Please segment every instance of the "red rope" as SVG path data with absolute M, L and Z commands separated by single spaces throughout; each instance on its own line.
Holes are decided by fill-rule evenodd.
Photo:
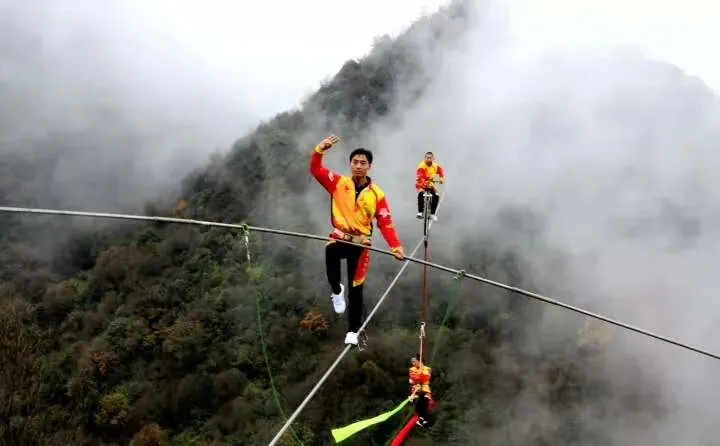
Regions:
M 392 441 L 391 446 L 399 446 L 403 444 L 410 433 L 415 426 L 417 419 L 418 421 L 418 416 L 414 415 L 405 425 Z
M 428 298 L 427 294 L 428 288 L 428 267 L 426 263 L 423 267 L 423 282 L 421 298 L 421 327 L 426 326 L 427 316 Z M 425 338 L 423 329 L 420 338 L 420 356 L 419 360 L 424 364 L 424 346 Z M 427 241 L 425 242 L 424 255 L 425 262 L 428 262 L 429 252 Z
M 408 437 L 415 426 L 418 419 L 417 413 L 410 418 L 410 419 L 392 441 L 391 446 L 401 446 L 405 441 Z M 428 410 L 431 411 L 433 410 L 436 404 L 434 400 L 431 400 L 428 406 Z

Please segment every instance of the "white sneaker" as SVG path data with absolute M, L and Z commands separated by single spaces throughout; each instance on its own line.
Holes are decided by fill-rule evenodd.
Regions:
M 421 212 L 417 212 L 419 213 L 416 213 L 416 218 L 421 219 L 423 218 L 423 214 Z
M 343 283 L 340 284 L 341 290 L 339 294 L 331 294 L 331 297 L 334 309 L 337 314 L 343 314 L 346 308 L 346 303 L 344 293 L 345 289 Z
M 347 332 L 344 344 L 358 345 L 358 337 L 357 333 L 351 332 Z
M 432 217 L 433 221 L 437 222 L 438 220 L 438 219 L 437 215 L 434 215 L 433 213 Z

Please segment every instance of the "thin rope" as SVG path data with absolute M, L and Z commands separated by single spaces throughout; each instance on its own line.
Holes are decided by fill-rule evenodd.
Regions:
M 440 342 L 445 326 L 447 320 L 454 307 L 454 303 L 456 303 L 460 295 L 461 285 L 461 280 L 465 275 L 465 271 L 461 271 L 452 278 L 457 281 L 457 286 L 453 295 L 448 301 L 448 304 L 438 331 L 438 337 L 433 348 L 428 364 L 432 364 L 439 348 Z M 409 411 L 408 415 L 400 425 L 401 426 L 394 431 L 385 444 L 385 446 L 389 446 L 400 431 L 408 422 L 414 414 L 414 411 Z
M 434 344 L 430 359 L 431 365 L 434 358 L 439 348 L 441 338 L 446 327 L 445 326 L 447 320 L 459 298 L 462 284 L 462 279 L 465 275 L 465 271 L 461 271 L 453 277 L 453 280 L 456 281 L 457 286 L 454 293 L 452 298 L 448 300 L 448 305 L 445 312 L 442 320 L 438 330 L 438 334 Z
M 420 322 L 420 330 L 421 330 L 419 346 L 419 360 L 422 364 L 423 360 L 425 339 L 425 329 L 427 318 L 427 299 L 428 277 L 428 269 L 427 265 L 423 265 L 423 274 L 420 305 L 421 309 Z M 424 203 L 423 224 L 424 231 L 423 235 L 424 251 L 424 260 L 428 262 L 429 242 L 428 244 L 430 221 L 430 217 L 431 195 L 426 191 L 423 198 Z
M 269 446 L 275 445 L 279 440 L 285 431 L 304 408 L 338 365 L 344 356 L 345 356 L 352 346 L 348 344 L 339 355 L 307 395 L 269 444 Z M 364 329 L 381 304 L 395 285 L 407 266 L 409 265 L 409 261 L 405 260 L 403 265 L 378 301 L 373 309 L 357 332 L 358 336 Z M 413 253 L 420 246 L 419 242 Z
M 424 359 L 425 352 L 424 347 L 426 335 L 427 305 L 427 289 L 428 269 L 427 265 L 423 265 L 423 279 L 421 295 L 421 314 L 419 352 L 419 361 L 424 364 Z M 424 204 L 423 211 L 423 233 L 424 255 L 424 261 L 427 262 L 429 257 L 429 230 L 432 224 L 429 211 L 430 205 L 429 195 L 425 193 L 423 199 Z M 405 425 L 413 415 L 414 411 L 410 411 L 405 420 L 401 426 Z M 385 446 L 389 445 L 402 427 L 391 436 Z M 444 200 L 443 198 L 438 204 L 437 213 Z M 447 196 L 447 188 L 444 195 Z
M 715 354 L 672 339 L 590 311 L 529 291 L 468 273 L 465 277 L 519 294 L 593 318 L 597 319 L 658 340 L 716 359 L 720 360 L 720 355 Z M 237 229 L 244 227 L 240 224 L 236 224 L 177 218 L 89 212 L 11 207 L 0 207 L 0 212 L 5 212 L 83 216 L 115 219 L 138 220 L 221 227 Z M 262 227 L 246 226 L 251 231 L 326 241 L 329 237 Z M 454 274 L 460 271 L 446 266 L 414 258 L 414 250 L 412 255 L 405 257 L 403 268 L 410 262 L 426 265 L 432 268 Z M 391 256 L 396 255 L 388 250 L 345 241 L 338 242 L 365 248 L 372 251 Z
M 273 446 L 278 442 L 284 432 L 309 402 L 325 381 L 329 377 L 352 346 L 347 344 L 336 359 L 331 365 L 291 416 L 285 424 L 267 446 Z M 420 239 L 409 256 L 406 256 L 402 266 L 378 301 L 357 332 L 358 335 L 363 332 L 370 321 L 397 282 L 404 271 L 423 242 L 423 239 Z M 388 251 L 380 250 L 391 255 L 395 255 Z M 361 247 L 366 245 L 357 245 Z
M 261 307 L 261 293 L 258 289 L 253 289 L 253 293 L 255 297 L 257 323 L 257 327 L 260 341 L 272 394 L 279 413 L 283 419 L 287 419 L 281 404 L 279 393 L 275 384 L 274 378 L 270 364 L 269 357 L 267 350 L 267 344 L 264 335 L 263 323 Z M 243 239 L 246 250 L 246 254 L 248 266 L 249 282 L 254 288 L 257 286 L 256 279 L 251 270 L 252 266 L 251 262 L 249 238 L 248 231 L 243 230 Z M 304 446 L 304 444 L 300 439 L 294 429 L 290 427 L 291 434 L 295 443 Z
M 421 363 L 423 362 L 424 350 L 425 328 L 426 326 L 425 322 L 421 322 L 420 326 L 419 345 L 419 358 L 418 358 Z
M 419 360 L 424 363 L 423 358 L 425 342 L 425 328 L 427 323 L 428 293 L 428 266 L 423 264 L 423 278 L 421 296 L 421 318 L 420 325 L 421 327 Z M 426 241 L 424 248 L 424 259 L 427 263 L 428 257 L 428 246 Z
M 423 238 L 424 248 L 424 260 L 428 262 L 429 231 L 431 200 L 432 195 L 425 191 L 424 198 L 424 214 L 423 216 L 424 222 L 423 226 L 424 230 Z M 421 299 L 421 323 L 426 322 L 427 316 L 427 297 L 426 293 L 427 287 L 427 266 L 423 265 L 423 285 Z

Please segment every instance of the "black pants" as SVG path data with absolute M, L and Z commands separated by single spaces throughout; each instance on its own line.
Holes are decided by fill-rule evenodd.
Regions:
M 429 412 L 429 402 L 426 396 L 425 392 L 418 392 L 417 397 L 415 401 L 415 411 L 417 416 L 426 422 L 429 422 L 428 416 Z
M 431 202 L 431 215 L 435 215 L 439 202 L 439 195 L 432 188 L 427 191 L 432 195 Z M 417 196 L 418 212 L 423 214 L 424 208 L 424 191 L 420 191 Z
M 348 289 L 347 297 L 348 301 L 348 331 L 356 333 L 362 324 L 361 319 L 363 308 L 363 290 L 364 284 L 354 287 L 352 285 L 353 279 L 358 262 L 364 248 L 343 243 L 335 242 L 326 246 L 326 269 L 327 277 L 333 293 L 340 293 L 341 273 L 341 259 L 347 259 Z

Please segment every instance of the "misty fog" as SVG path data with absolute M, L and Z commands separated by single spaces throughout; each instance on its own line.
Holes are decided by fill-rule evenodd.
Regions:
M 168 25 L 159 21 L 160 16 L 137 2 L 100 3 L 75 0 L 42 1 L 34 0 L 25 2 L 0 1 L 0 152 L 7 162 L 7 153 L 26 156 L 42 170 L 30 195 L 38 206 L 63 206 L 92 210 L 142 210 L 143 201 L 175 188 L 190 169 L 204 165 L 212 152 L 226 152 L 234 141 L 258 123 L 258 106 L 249 102 L 250 87 L 245 80 L 214 69 L 183 45 Z

